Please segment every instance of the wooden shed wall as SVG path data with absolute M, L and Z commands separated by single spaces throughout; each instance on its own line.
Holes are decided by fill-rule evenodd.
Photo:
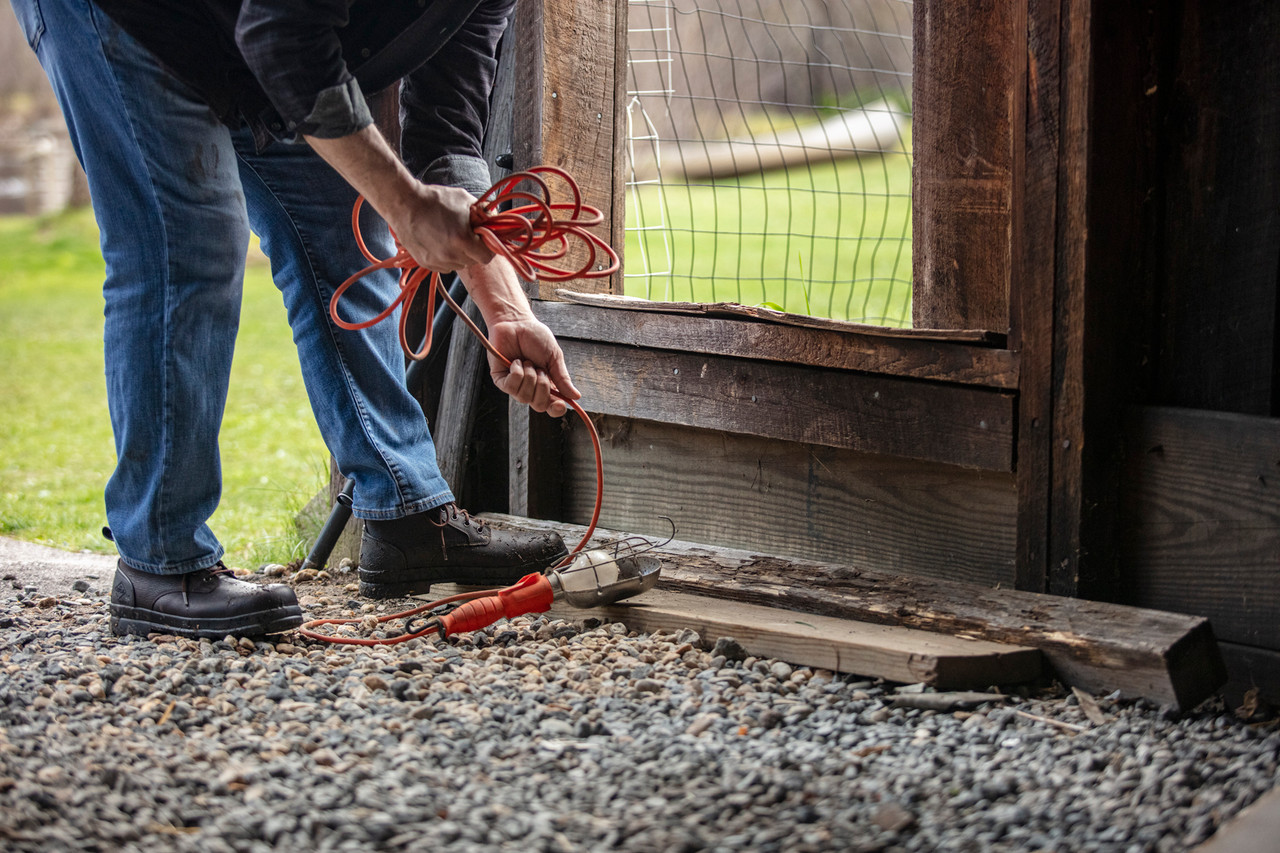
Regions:
M 679 517 L 682 537 L 885 570 L 1133 603 L 1211 616 L 1238 688 L 1253 683 L 1280 701 L 1280 504 L 1273 479 L 1280 476 L 1277 273 L 1280 267 L 1280 69 L 1271 46 L 1280 42 L 1280 11 L 1262 1 L 1107 4 L 1099 0 L 999 0 L 984 4 L 917 3 L 916 126 L 917 320 L 928 325 L 1008 331 L 1012 373 L 974 384 L 900 356 L 892 339 L 835 346 L 856 359 L 833 363 L 825 344 L 806 356 L 764 362 L 724 328 L 717 346 L 697 345 L 703 334 L 558 310 L 543 315 L 562 338 L 606 439 L 608 527 L 657 533 L 660 513 Z M 584 522 L 592 488 L 581 429 L 512 412 L 509 510 Z M 592 170 L 620 146 L 605 144 L 596 109 L 566 112 L 561 101 L 553 123 L 543 116 L 538 144 L 516 149 Z M 560 55 L 542 74 L 542 108 L 575 65 Z M 759 344 L 760 326 L 744 323 L 740 338 Z M 618 160 L 598 180 L 617 187 Z M 553 27 L 536 15 L 532 32 L 547 36 Z

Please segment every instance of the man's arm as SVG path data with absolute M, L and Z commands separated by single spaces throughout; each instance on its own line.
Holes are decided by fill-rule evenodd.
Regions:
M 385 219 L 401 243 L 421 267 L 442 272 L 458 270 L 491 260 L 493 254 L 471 228 L 470 207 L 475 198 L 464 190 L 421 183 L 411 175 L 375 126 L 369 125 L 354 133 L 336 138 L 304 137 L 313 149 L 342 175 Z
M 369 126 L 351 135 L 330 139 L 307 137 L 307 142 L 383 215 L 401 243 L 421 266 L 438 271 L 458 270 L 487 325 L 491 343 L 513 363 L 508 367 L 489 354 L 491 376 L 499 389 L 537 410 L 559 417 L 568 407 L 550 394 L 553 388 L 573 400 L 580 396 L 569 376 L 562 352 L 549 329 L 535 318 L 514 270 L 505 258 L 495 256 L 472 230 L 469 210 L 474 197 L 464 190 L 423 184 L 412 177 L 375 127 Z

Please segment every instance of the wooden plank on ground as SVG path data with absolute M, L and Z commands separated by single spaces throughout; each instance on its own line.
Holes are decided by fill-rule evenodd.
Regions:
M 1209 696 L 1226 680 L 1222 660 L 1207 619 L 1091 601 L 977 586 L 944 580 L 890 575 L 847 566 L 799 562 L 756 553 L 675 541 L 656 551 L 663 564 L 661 585 L 665 589 L 881 624 L 888 624 L 1039 648 L 1062 683 L 1094 692 L 1116 692 L 1188 710 Z M 495 523 L 558 531 L 571 545 L 578 542 L 585 531 L 583 527 L 497 515 L 485 515 Z M 610 539 L 622 534 L 601 530 L 597 538 Z
M 1280 498 L 1280 418 L 1158 407 L 1136 409 L 1126 424 L 1126 457 L 1120 539 L 1128 589 L 1125 600 L 1143 606 L 1210 617 L 1217 638 L 1280 651 Z
M 1193 853 L 1274 853 L 1277 848 L 1277 840 L 1280 836 L 1280 786 L 1272 789 L 1221 827 L 1209 840 L 1193 849 Z
M 994 471 L 1013 470 L 1013 394 L 996 390 L 725 357 L 564 340 L 561 345 L 587 411 L 902 457 L 929 460 Z
M 624 311 L 567 302 L 542 302 L 535 304 L 535 313 L 561 339 L 574 339 L 756 359 L 826 368 L 835 368 L 1011 390 L 1016 389 L 1018 380 L 1018 355 L 1005 349 L 964 341 L 937 340 L 915 335 L 893 335 L 887 330 L 859 327 L 857 331 L 817 328 L 744 319 L 632 310 Z M 616 303 L 619 297 L 599 297 Z
M 1036 678 L 1040 673 L 1041 654 L 1037 649 L 955 637 L 938 633 L 798 612 L 657 589 L 636 598 L 608 607 L 582 611 L 558 603 L 551 613 L 559 618 L 578 619 L 592 615 L 624 623 L 635 630 L 649 632 L 690 628 L 698 632 L 706 644 L 727 637 L 738 641 L 751 655 L 776 658 L 790 663 L 906 683 L 922 682 L 943 689 L 984 688 L 993 685 L 1015 684 Z
M 552 618 L 579 621 L 589 618 L 620 622 L 639 632 L 693 629 L 708 648 L 721 638 L 735 639 L 751 656 L 776 658 L 792 664 L 905 683 L 924 683 L 942 689 L 977 689 L 1022 683 L 1041 676 L 1043 656 L 1038 649 L 901 627 L 871 623 L 750 604 L 657 588 L 632 599 L 605 607 L 581 609 L 557 601 L 547 613 Z M 430 595 L 417 598 L 438 599 L 470 588 L 449 584 L 433 585 Z

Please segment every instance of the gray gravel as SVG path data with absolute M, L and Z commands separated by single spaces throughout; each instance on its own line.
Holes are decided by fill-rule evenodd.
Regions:
M 1188 849 L 1280 780 L 1280 730 L 1274 722 L 1248 724 L 1213 706 L 1180 718 L 1149 705 L 1099 697 L 1097 708 L 1056 687 L 954 713 L 900 707 L 893 701 L 921 690 L 749 657 L 733 642 L 706 649 L 694 632 L 634 636 L 620 626 L 523 618 L 444 644 L 421 641 L 383 649 L 319 646 L 286 636 L 280 644 L 110 636 L 101 581 L 72 590 L 0 589 L 0 850 L 518 850 L 522 851 L 863 850 L 1171 851 Z M 328 587 L 308 587 L 304 600 L 311 614 L 374 614 L 375 605 L 354 600 L 340 578 Z

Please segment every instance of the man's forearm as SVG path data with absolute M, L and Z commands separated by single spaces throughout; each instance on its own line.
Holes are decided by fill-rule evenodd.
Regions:
M 374 126 L 367 126 L 359 132 L 336 138 L 305 137 L 313 149 L 342 175 L 386 220 L 402 244 L 419 264 L 428 269 L 442 271 L 458 270 L 491 260 L 492 253 L 472 230 L 470 222 L 470 206 L 474 199 L 469 192 L 455 188 L 424 184 L 414 178 Z

